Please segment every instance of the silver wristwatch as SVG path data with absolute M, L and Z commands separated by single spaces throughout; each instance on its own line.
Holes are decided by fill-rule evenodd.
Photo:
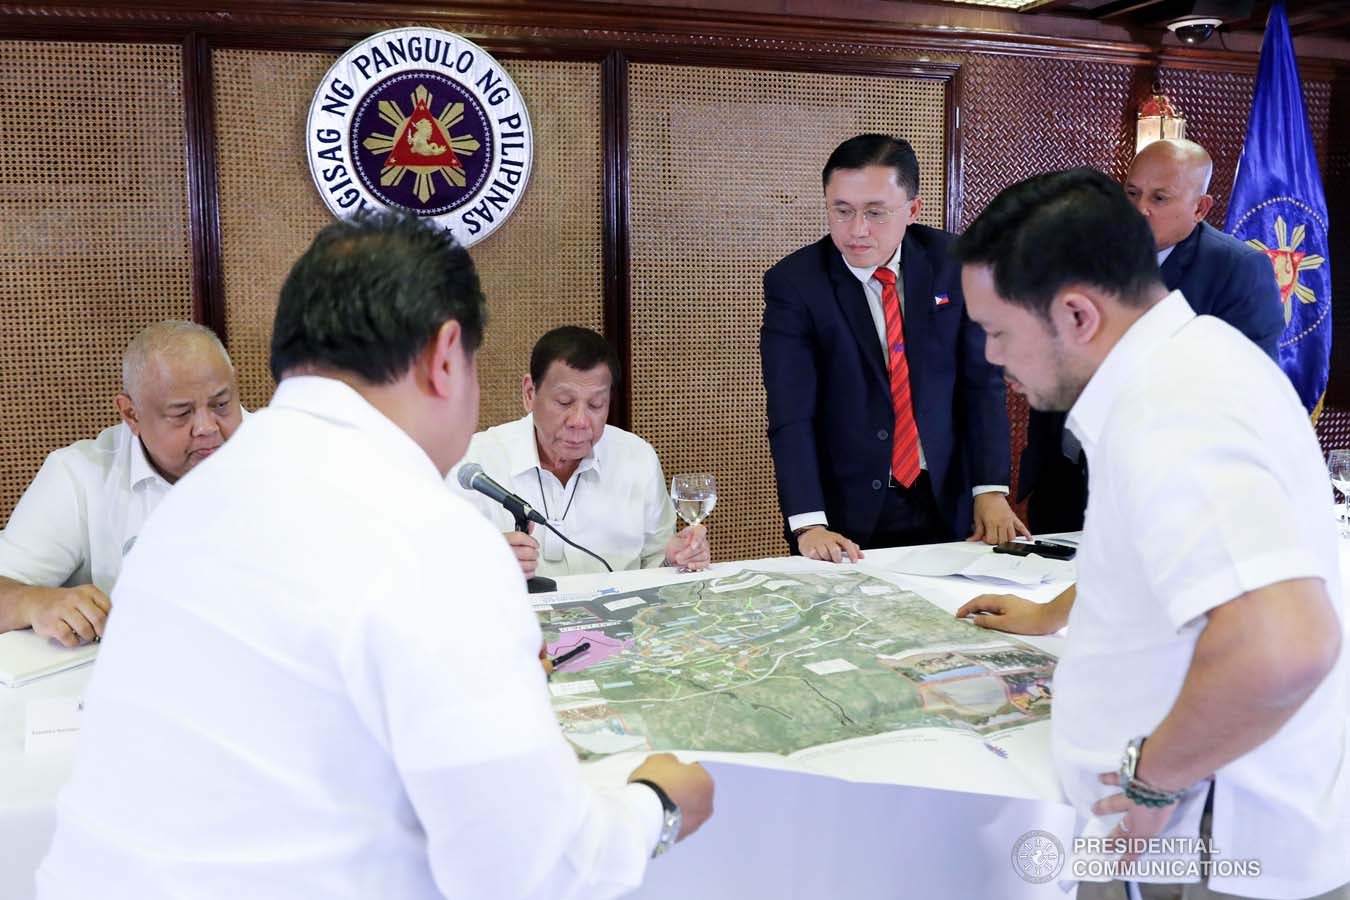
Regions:
M 645 785 L 655 793 L 662 805 L 664 814 L 661 829 L 657 843 L 651 854 L 653 859 L 668 851 L 675 843 L 679 835 L 682 822 L 682 816 L 679 807 L 659 785 L 647 779 L 636 779 L 632 783 Z
M 1186 790 L 1168 791 L 1155 787 L 1136 775 L 1146 737 L 1140 736 L 1129 741 L 1123 755 L 1119 772 L 1119 784 L 1127 798 L 1139 805 L 1156 808 L 1173 805 L 1184 797 Z
M 1142 747 L 1145 737 L 1136 737 L 1128 742 L 1122 758 L 1119 772 L 1121 785 L 1123 787 L 1133 780 L 1142 751 Z

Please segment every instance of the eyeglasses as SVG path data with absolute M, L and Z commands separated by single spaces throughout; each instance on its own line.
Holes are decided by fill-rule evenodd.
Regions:
M 895 214 L 895 210 L 879 207 L 869 207 L 861 211 L 864 221 L 870 226 L 884 225 L 890 221 Z M 847 224 L 853 222 L 859 211 L 849 207 L 831 207 L 828 214 L 831 221 L 837 224 Z

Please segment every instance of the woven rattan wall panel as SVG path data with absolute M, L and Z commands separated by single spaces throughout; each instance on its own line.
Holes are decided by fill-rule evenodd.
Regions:
M 596 62 L 512 61 L 505 65 L 526 98 L 536 136 L 535 169 L 523 200 L 508 224 L 472 250 L 490 305 L 491 319 L 479 366 L 482 395 L 481 424 L 485 426 L 521 416 L 520 383 L 535 338 L 560 323 L 602 328 L 600 72 Z M 323 54 L 218 49 L 214 59 L 226 316 L 230 349 L 240 369 L 246 403 L 264 405 L 274 387 L 267 369 L 268 347 L 277 294 L 290 267 L 318 229 L 332 220 L 311 181 L 304 155 L 304 124 L 312 92 L 335 57 Z
M 1350 449 L 1350 409 L 1339 407 L 1325 406 L 1316 423 L 1316 431 L 1324 454 L 1334 449 Z
M 92 435 L 117 420 L 112 398 L 119 389 L 121 351 L 137 330 L 154 321 L 191 316 L 190 262 L 181 86 L 181 50 L 179 46 L 0 41 L 0 298 L 5 324 L 0 330 L 0 404 L 7 422 L 4 451 L 0 458 L 0 520 L 2 524 L 49 450 Z
M 1123 127 L 1131 89 L 1132 67 L 1122 65 L 1012 57 L 973 57 L 964 74 L 962 107 L 964 176 L 962 228 L 969 224 L 1002 189 L 1039 172 L 1091 164 L 1117 177 L 1123 175 L 1133 151 L 1133 130 Z
M 919 156 L 925 224 L 943 224 L 944 85 L 915 79 L 637 65 L 630 67 L 630 132 L 633 421 L 635 430 L 656 446 L 667 472 L 712 471 L 719 480 L 719 505 L 711 524 L 716 559 L 746 559 L 785 553 L 766 430 L 765 408 L 757 346 L 762 304 L 762 272 L 785 254 L 820 237 L 826 229 L 819 174 L 829 150 L 851 135 L 869 130 L 900 134 L 912 141 Z
M 1039 172 L 1089 164 L 1122 179 L 1134 152 L 1134 116 L 1138 98 L 1151 87 L 1145 71 L 1129 65 L 1065 60 L 976 55 L 961 58 L 964 65 L 963 110 L 964 189 L 962 227 L 969 224 L 1003 188 Z M 1158 75 L 1158 85 L 1187 116 L 1187 136 L 1208 148 L 1216 164 L 1211 188 L 1217 201 L 1207 220 L 1221 228 L 1245 133 L 1254 84 L 1253 75 L 1164 69 Z M 1332 86 L 1327 82 L 1306 82 L 1305 101 L 1319 156 L 1324 157 Z

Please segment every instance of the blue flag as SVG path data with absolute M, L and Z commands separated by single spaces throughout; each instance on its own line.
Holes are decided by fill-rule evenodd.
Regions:
M 1277 0 L 1271 7 L 1263 43 L 1248 128 L 1225 223 L 1226 231 L 1265 253 L 1272 262 L 1281 293 L 1286 325 L 1279 344 L 1279 361 L 1309 411 L 1316 415 L 1328 382 L 1331 338 L 1331 290 L 1327 210 L 1283 0 Z

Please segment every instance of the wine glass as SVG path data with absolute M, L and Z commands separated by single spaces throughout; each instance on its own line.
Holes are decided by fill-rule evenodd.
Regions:
M 671 484 L 671 495 L 678 516 L 689 526 L 697 525 L 711 513 L 716 503 L 717 497 L 716 479 L 712 474 L 698 473 L 696 474 L 680 474 L 673 477 Z
M 1333 486 L 1340 493 L 1343 503 L 1350 501 L 1350 449 L 1338 449 L 1330 451 L 1327 460 L 1328 468 Z M 1340 514 L 1340 533 L 1342 537 L 1350 536 L 1350 527 L 1347 523 L 1346 509 L 1343 505 Z

